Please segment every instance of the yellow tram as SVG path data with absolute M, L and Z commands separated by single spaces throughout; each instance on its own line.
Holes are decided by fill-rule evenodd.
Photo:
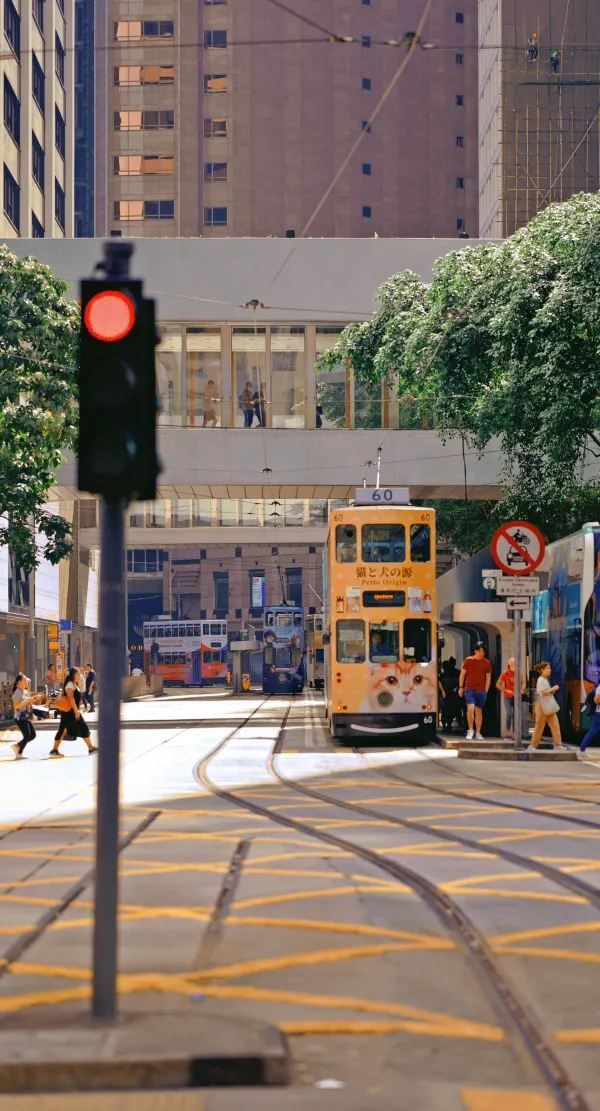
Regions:
M 395 743 L 423 744 L 435 740 L 438 702 L 435 578 L 435 511 L 406 504 L 392 504 L 409 495 L 395 490 L 357 490 L 357 500 L 368 502 L 332 512 L 324 556 L 324 619 L 326 708 L 332 737 L 357 743 L 370 737 L 386 737 Z

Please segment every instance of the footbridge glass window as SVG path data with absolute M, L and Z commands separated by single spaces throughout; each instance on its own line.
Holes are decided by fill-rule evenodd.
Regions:
M 158 416 L 158 424 L 169 426 L 181 426 L 183 421 L 182 372 L 182 340 L 180 328 L 163 329 L 161 341 L 156 354 L 156 367 L 157 383 L 160 402 L 160 408 Z
M 280 327 L 272 326 L 271 331 L 272 427 L 300 428 L 305 426 L 304 327 Z
M 191 327 L 187 329 L 186 342 L 187 386 L 187 422 L 189 426 L 206 428 L 221 427 L 223 423 L 223 403 L 221 379 L 221 327 Z
M 341 620 L 337 622 L 336 631 L 336 655 L 338 663 L 363 663 L 365 659 L 365 628 L 364 621 L 357 619 L 353 620 Z
M 406 550 L 405 529 L 403 524 L 391 524 L 389 525 L 364 525 L 362 531 L 362 559 L 369 563 L 390 563 L 401 562 L 405 560 Z
M 232 354 L 235 410 L 238 418 L 231 422 L 239 427 L 250 427 L 270 423 L 266 387 L 267 376 L 266 347 L 266 328 L 234 328 L 232 338 Z
M 349 391 L 347 387 L 348 372 L 342 361 L 332 369 L 316 368 L 316 426 L 326 428 L 342 428 L 350 426 Z M 340 327 L 316 326 L 316 353 L 317 359 L 337 343 L 342 330 Z

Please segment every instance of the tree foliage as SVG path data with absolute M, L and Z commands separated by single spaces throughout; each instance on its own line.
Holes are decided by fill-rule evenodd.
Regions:
M 551 206 L 502 244 L 490 243 L 456 251 L 438 261 L 429 287 L 408 271 L 389 280 L 379 291 L 377 312 L 367 324 L 349 326 L 322 362 L 331 366 L 341 358 L 348 359 L 358 380 L 372 382 L 382 377 L 395 384 L 401 396 L 415 398 L 428 412 L 433 407 L 442 438 L 459 437 L 483 453 L 497 437 L 503 455 L 502 474 L 503 496 L 490 519 L 490 533 L 497 522 L 510 516 L 531 519 L 552 539 L 580 526 L 583 519 L 600 517 L 600 484 L 589 476 L 595 453 L 600 455 L 600 377 L 598 373 L 600 337 L 600 195 L 579 194 L 563 204 Z
M 74 445 L 77 412 L 75 362 L 78 310 L 76 303 L 67 296 L 67 285 L 55 277 L 49 269 L 31 258 L 17 258 L 7 247 L 1 246 L 0 254 L 0 545 L 9 544 L 17 560 L 25 570 L 31 570 L 37 560 L 36 531 L 43 535 L 43 556 L 55 564 L 70 551 L 69 525 L 63 518 L 48 511 L 45 502 L 64 448 Z

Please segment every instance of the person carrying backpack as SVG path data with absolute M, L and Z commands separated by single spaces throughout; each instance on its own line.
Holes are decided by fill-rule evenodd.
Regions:
M 595 708 L 592 717 L 590 727 L 583 738 L 579 746 L 579 753 L 584 754 L 591 741 L 600 736 L 600 682 L 597 686 L 593 695 L 593 703 Z M 586 700 L 586 709 L 592 698 L 592 692 L 590 692 Z

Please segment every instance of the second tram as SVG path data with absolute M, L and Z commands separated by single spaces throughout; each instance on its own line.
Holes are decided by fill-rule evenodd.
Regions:
M 306 666 L 308 687 L 316 689 L 324 689 L 324 656 L 323 633 L 323 615 L 319 613 L 306 616 Z
M 391 506 L 385 505 L 349 507 L 337 510 L 331 515 L 324 561 L 326 707 L 332 737 L 349 741 L 386 736 L 395 743 L 423 744 L 435 741 L 438 703 L 435 585 L 435 514 L 432 509 L 413 506 Z
M 191 685 L 198 686 L 225 682 L 227 671 L 227 622 L 220 620 L 202 621 L 159 619 L 143 623 L 144 644 L 144 669 L 147 676 L 154 674 L 161 676 L 165 684 L 181 686 Z
M 304 659 L 304 616 L 302 607 L 283 605 L 267 606 L 264 611 L 263 638 L 264 642 L 263 665 L 263 692 L 268 693 L 298 693 L 303 690 L 305 678 Z

